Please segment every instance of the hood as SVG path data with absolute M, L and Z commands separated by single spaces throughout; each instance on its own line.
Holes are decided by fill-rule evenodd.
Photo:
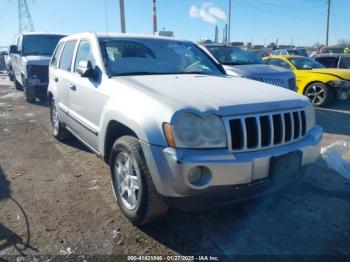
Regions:
M 202 112 L 213 111 L 223 116 L 230 115 L 250 113 L 271 111 L 290 108 L 303 107 L 307 103 L 307 98 L 296 93 L 285 89 L 259 82 L 247 79 L 235 77 L 196 75 L 154 75 L 152 76 L 126 76 L 112 78 L 118 81 L 122 81 L 124 84 L 150 96 L 153 96 L 155 100 L 175 111 L 186 109 Z
M 270 65 L 260 64 L 255 64 L 253 65 L 240 65 L 232 66 L 224 65 L 224 69 L 225 69 L 228 75 L 247 77 L 271 77 L 275 78 L 280 77 L 280 78 L 284 76 L 293 77 L 294 75 L 291 71 L 280 67 Z
M 350 80 L 350 69 L 334 69 L 323 68 L 319 69 L 314 69 L 307 71 L 306 69 L 305 72 L 315 73 L 331 75 L 338 77 L 345 80 Z
M 51 58 L 51 56 L 25 56 L 24 58 L 23 56 L 23 61 L 25 64 L 26 65 L 43 65 L 48 66 L 50 62 Z

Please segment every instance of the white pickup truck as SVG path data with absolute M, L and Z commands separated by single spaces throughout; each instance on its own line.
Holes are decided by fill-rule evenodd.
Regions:
M 48 66 L 53 52 L 58 42 L 64 35 L 59 34 L 37 33 L 23 33 L 15 36 L 10 47 L 9 53 L 10 57 L 10 66 L 9 70 L 10 80 L 14 81 L 16 89 L 20 90 L 24 90 L 26 101 L 31 102 L 35 101 L 37 97 L 42 98 L 46 97 L 48 82 Z

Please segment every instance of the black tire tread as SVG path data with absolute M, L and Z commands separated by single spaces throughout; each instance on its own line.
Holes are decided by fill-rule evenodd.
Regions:
M 133 155 L 138 163 L 141 170 L 144 175 L 143 180 L 146 185 L 146 189 L 147 194 L 145 204 L 146 202 L 145 212 L 142 217 L 141 217 L 135 221 L 131 221 L 136 225 L 141 225 L 149 223 L 160 218 L 167 212 L 169 205 L 157 191 L 155 187 L 151 176 L 143 153 L 142 148 L 137 138 L 130 136 L 123 136 L 114 143 L 113 148 L 115 148 L 120 142 L 125 143 L 129 145 L 133 152 Z

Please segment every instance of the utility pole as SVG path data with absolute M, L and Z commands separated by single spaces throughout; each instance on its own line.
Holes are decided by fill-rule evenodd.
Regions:
M 231 39 L 230 41 L 231 27 L 231 8 L 232 4 L 231 0 L 229 0 L 229 5 L 228 20 L 229 20 L 228 23 L 228 37 L 227 35 L 228 41 L 226 41 L 230 43 Z
M 156 0 L 153 0 L 153 34 L 155 35 L 158 30 L 157 29 L 157 19 L 156 4 Z
M 26 32 L 31 32 L 35 31 L 33 23 L 30 12 L 28 7 L 27 0 L 18 0 L 18 13 L 19 29 L 19 33 Z
M 125 21 L 125 13 L 124 4 L 124 0 L 119 0 L 120 17 L 121 28 L 121 32 L 124 33 L 126 32 Z
M 326 39 L 326 46 L 330 45 L 329 44 L 329 30 L 330 16 L 330 12 L 331 0 L 327 0 L 328 7 L 327 10 L 328 8 L 327 13 L 327 24 Z

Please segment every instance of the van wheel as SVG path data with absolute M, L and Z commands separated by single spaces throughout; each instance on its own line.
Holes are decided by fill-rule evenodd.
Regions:
M 36 101 L 36 97 L 35 90 L 27 84 L 26 80 L 24 78 L 23 81 L 23 89 L 26 101 L 29 103 L 35 102 Z
M 326 85 L 320 82 L 314 82 L 316 83 L 312 83 L 305 88 L 304 95 L 308 97 L 311 101 L 315 107 L 321 107 L 329 104 L 333 102 L 335 96 L 333 91 L 329 89 Z
M 14 80 L 15 89 L 21 91 L 23 91 L 23 88 L 21 84 L 14 78 L 13 82 Z
M 68 131 L 62 124 L 59 120 L 58 114 L 58 110 L 54 100 L 52 98 L 49 105 L 50 113 L 50 120 L 52 133 L 55 138 L 60 141 L 62 141 L 66 140 L 70 138 L 70 134 Z
M 125 136 L 118 139 L 113 146 L 110 158 L 110 165 L 113 189 L 119 206 L 124 215 L 135 225 L 142 225 L 159 218 L 167 212 L 168 205 L 161 195 L 156 190 L 152 179 L 139 141 L 135 137 Z

